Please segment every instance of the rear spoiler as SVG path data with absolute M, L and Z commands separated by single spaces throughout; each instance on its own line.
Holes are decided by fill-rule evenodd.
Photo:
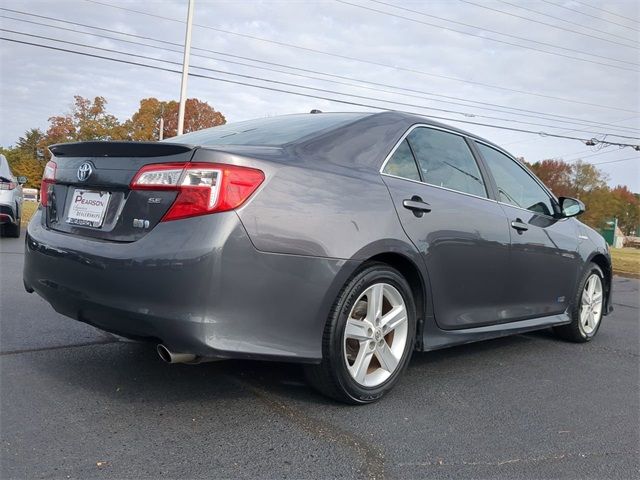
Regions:
M 156 142 L 100 141 L 89 141 L 87 142 L 81 142 L 58 144 L 53 145 L 49 147 L 50 152 L 57 157 L 155 157 L 175 155 L 194 150 L 195 146 L 174 143 Z

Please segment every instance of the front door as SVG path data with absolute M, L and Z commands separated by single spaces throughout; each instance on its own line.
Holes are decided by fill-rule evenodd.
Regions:
M 519 163 L 493 148 L 477 142 L 478 148 L 494 180 L 499 202 L 508 219 L 511 232 L 511 242 L 509 282 L 509 300 L 508 315 L 515 320 L 537 317 L 561 313 L 567 309 L 575 289 L 581 261 L 578 252 L 578 234 L 575 220 L 559 218 L 557 203 L 538 182 Z
M 507 282 L 510 237 L 508 223 L 501 206 L 488 198 L 485 181 L 464 137 L 445 131 L 428 127 L 417 127 L 412 130 L 392 154 L 383 169 L 383 178 L 389 189 L 404 230 L 421 253 L 426 265 L 430 281 L 436 322 L 442 329 L 458 329 L 509 321 L 503 312 L 508 305 Z

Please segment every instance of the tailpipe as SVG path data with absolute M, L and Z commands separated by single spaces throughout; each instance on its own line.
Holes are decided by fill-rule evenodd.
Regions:
M 166 346 L 162 344 L 158 344 L 156 348 L 157 352 L 159 356 L 164 362 L 169 363 L 198 363 L 199 358 L 195 354 L 173 352 L 169 350 Z

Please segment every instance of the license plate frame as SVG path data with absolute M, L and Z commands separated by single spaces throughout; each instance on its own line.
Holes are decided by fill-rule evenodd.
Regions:
M 66 217 L 66 223 L 74 225 L 96 228 L 102 227 L 106 214 L 111 196 L 111 192 L 95 190 L 74 188 Z

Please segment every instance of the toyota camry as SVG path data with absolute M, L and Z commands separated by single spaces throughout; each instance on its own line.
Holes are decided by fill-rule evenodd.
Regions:
M 229 124 L 186 134 L 161 142 L 88 142 L 54 145 L 42 179 L 41 205 L 27 228 L 24 288 L 41 296 L 59 313 L 124 337 L 154 342 L 162 359 L 173 364 L 233 358 L 287 361 L 303 363 L 310 383 L 326 395 L 348 403 L 362 404 L 378 400 L 396 384 L 413 354 L 495 337 L 550 328 L 559 336 L 575 343 L 591 341 L 611 307 L 611 265 L 607 245 L 601 236 L 575 218 L 585 210 L 580 200 L 554 196 L 522 163 L 496 144 L 463 131 L 406 113 L 319 113 L 288 115 Z

